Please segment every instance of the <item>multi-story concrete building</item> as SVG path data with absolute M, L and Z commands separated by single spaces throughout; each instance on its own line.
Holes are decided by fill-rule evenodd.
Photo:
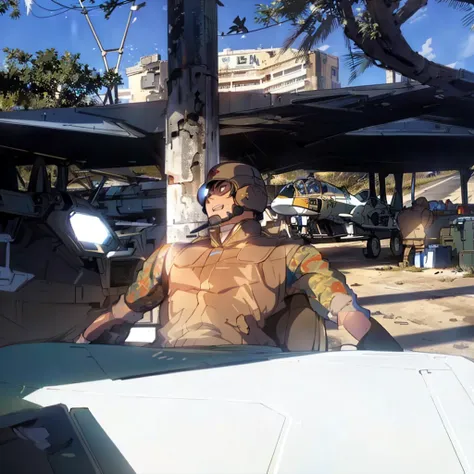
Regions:
M 299 92 L 309 90 L 339 88 L 339 58 L 322 52 L 318 50 L 312 52 L 305 56 L 299 54 L 297 50 L 291 49 L 284 51 L 278 48 L 268 49 L 240 50 L 227 49 L 219 54 L 219 91 L 253 91 L 259 90 L 265 93 Z
M 339 58 L 316 50 L 303 57 L 297 50 L 290 49 L 284 52 L 279 48 L 268 49 L 234 50 L 227 49 L 219 54 L 219 92 L 242 91 L 259 91 L 266 93 L 298 92 L 308 90 L 340 88 L 339 75 Z M 129 81 L 129 102 L 141 102 L 166 99 L 166 82 L 168 73 L 167 62 L 162 60 L 157 54 L 141 58 L 140 63 L 125 70 Z
M 168 65 L 167 61 L 162 61 L 160 55 L 155 54 L 142 57 L 137 65 L 130 67 L 126 69 L 126 74 L 128 78 L 129 86 L 129 102 L 145 102 L 157 100 L 162 100 L 167 98 L 167 90 L 166 83 L 168 76 Z
M 396 83 L 404 83 L 410 81 L 406 77 L 392 70 L 386 70 L 386 82 L 387 84 Z

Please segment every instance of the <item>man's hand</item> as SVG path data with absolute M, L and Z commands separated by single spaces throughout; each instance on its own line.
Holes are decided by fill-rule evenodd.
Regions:
M 126 305 L 123 295 L 118 302 L 113 306 L 111 310 L 100 315 L 81 335 L 76 341 L 76 343 L 85 344 L 96 341 L 105 344 L 118 344 L 123 343 L 128 336 L 132 326 L 144 316 L 140 313 L 134 312 Z
M 76 340 L 75 343 L 80 344 L 88 344 L 92 341 L 87 340 L 82 333 Z

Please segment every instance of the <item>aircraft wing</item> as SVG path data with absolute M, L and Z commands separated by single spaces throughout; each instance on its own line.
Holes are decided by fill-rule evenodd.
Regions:
M 474 464 L 474 364 L 465 358 L 435 354 L 349 351 L 288 356 L 247 364 L 201 369 L 185 372 L 41 388 L 25 396 L 26 401 L 43 406 L 63 404 L 75 420 L 94 456 L 106 472 L 105 439 L 113 444 L 130 466 L 130 471 L 113 471 L 140 474 L 207 473 L 292 473 L 323 472 L 327 474 L 365 474 L 427 472 L 434 474 L 463 474 L 471 471 Z M 170 354 L 157 350 L 147 365 L 171 365 Z M 105 357 L 107 348 L 98 348 L 96 355 L 102 353 L 100 369 L 113 374 L 114 359 Z M 95 348 L 78 348 L 74 352 L 75 365 L 69 368 L 70 379 L 82 351 L 94 353 Z M 125 355 L 114 360 L 118 369 L 126 360 Z M 61 370 L 68 370 L 67 362 L 62 360 Z

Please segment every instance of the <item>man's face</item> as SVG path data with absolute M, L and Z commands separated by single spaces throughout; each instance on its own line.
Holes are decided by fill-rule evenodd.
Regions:
M 233 212 L 234 199 L 232 195 L 233 186 L 231 182 L 227 181 L 217 181 L 211 185 L 205 202 L 205 206 L 208 217 L 217 216 L 223 219 Z

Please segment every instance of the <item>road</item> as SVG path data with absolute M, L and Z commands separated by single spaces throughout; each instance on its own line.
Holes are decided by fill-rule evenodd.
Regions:
M 435 200 L 443 200 L 447 199 L 450 195 L 460 190 L 460 178 L 458 173 L 454 175 L 431 185 L 427 187 L 416 193 L 416 197 L 424 196 L 428 201 Z

